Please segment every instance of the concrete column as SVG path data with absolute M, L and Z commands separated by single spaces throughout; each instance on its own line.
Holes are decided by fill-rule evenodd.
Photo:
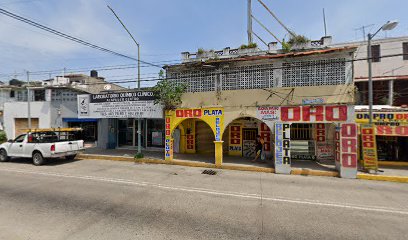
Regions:
M 214 141 L 215 147 L 215 164 L 218 168 L 219 167 L 222 165 L 223 159 L 223 141 Z
M 389 83 L 389 90 L 388 101 L 388 105 L 392 106 L 393 105 L 394 91 L 394 80 L 390 80 Z

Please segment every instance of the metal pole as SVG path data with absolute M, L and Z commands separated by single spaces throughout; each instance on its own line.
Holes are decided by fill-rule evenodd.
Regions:
M 27 73 L 27 115 L 28 123 L 28 127 L 30 130 L 32 126 L 31 123 L 31 108 L 30 104 L 31 100 L 31 96 L 29 87 L 30 83 L 30 78 L 29 74 L 30 74 L 28 70 Z
M 248 13 L 247 19 L 248 17 L 247 22 L 247 28 L 248 40 L 248 44 L 251 44 L 253 42 L 252 31 L 252 0 L 248 0 L 248 7 L 247 12 L 248 10 L 247 15 Z
M 373 91 L 372 72 L 372 53 L 371 44 L 372 36 L 369 32 L 368 37 L 368 50 L 367 48 L 368 56 L 368 84 L 369 102 L 369 124 L 372 124 L 373 122 L 373 115 L 372 117 L 373 111 Z
M 394 80 L 390 80 L 389 83 L 389 89 L 388 104 L 391 106 L 393 106 L 394 90 Z
M 324 28 L 325 36 L 327 36 L 327 30 L 326 19 L 325 10 L 323 7 L 323 14 Z
M 138 154 L 141 154 L 141 138 L 142 140 L 141 131 L 141 120 L 142 119 L 138 118 L 138 128 L 137 132 L 138 136 L 138 149 L 137 147 Z M 140 44 L 137 44 L 138 52 L 138 82 L 137 87 L 138 85 L 138 90 L 142 89 L 141 88 L 140 69 Z

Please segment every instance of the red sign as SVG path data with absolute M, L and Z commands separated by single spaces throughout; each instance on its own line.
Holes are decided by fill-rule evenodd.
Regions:
M 230 144 L 233 145 L 241 145 L 241 126 L 231 126 L 230 129 Z
M 286 122 L 344 122 L 350 119 L 353 119 L 349 106 L 343 105 L 338 105 L 334 106 L 295 106 L 281 107 L 281 121 Z
M 325 124 L 323 124 L 319 123 L 321 124 L 316 124 L 316 141 L 319 142 L 326 142 L 326 129 Z
M 352 124 L 342 124 L 340 134 L 341 144 L 340 149 L 341 147 L 341 162 L 342 167 L 349 168 L 356 168 L 357 166 L 357 135 L 358 133 L 356 124 L 350 123 Z
M 201 118 L 202 114 L 202 109 L 178 109 L 180 110 L 176 110 L 176 117 L 181 118 Z
M 376 135 L 387 136 L 408 136 L 408 126 L 376 126 Z
M 269 128 L 265 123 L 261 123 L 260 128 L 260 138 L 264 140 L 264 150 L 268 152 L 271 151 L 271 142 L 270 144 L 271 138 L 271 132 Z

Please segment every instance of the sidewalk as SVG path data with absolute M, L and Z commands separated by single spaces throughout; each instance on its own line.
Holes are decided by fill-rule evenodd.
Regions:
M 174 154 L 174 162 L 164 162 L 164 151 L 153 151 L 143 150 L 144 158 L 135 160 L 134 157 L 138 150 L 122 149 L 109 149 L 87 148 L 84 153 L 79 156 L 83 159 L 127 161 L 136 161 L 141 163 L 162 164 L 170 164 L 195 167 L 216 168 L 213 154 Z M 304 175 L 338 177 L 339 173 L 335 169 L 335 165 L 334 161 L 319 162 L 307 160 L 292 160 L 292 175 Z M 393 164 L 379 167 L 381 171 L 375 174 L 370 174 L 360 171 L 358 173 L 357 179 L 385 181 L 400 182 L 408 183 L 408 166 L 392 166 Z M 257 162 L 253 163 L 251 158 L 225 156 L 224 157 L 222 166 L 217 168 L 235 170 L 265 172 L 274 172 L 274 166 L 271 160 L 264 163 Z

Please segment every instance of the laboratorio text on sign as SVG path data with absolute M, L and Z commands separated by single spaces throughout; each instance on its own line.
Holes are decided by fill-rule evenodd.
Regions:
M 101 94 L 79 95 L 78 98 L 78 105 L 79 109 L 85 109 L 88 111 L 78 111 L 78 118 L 163 118 L 163 109 L 161 105 L 154 103 L 155 97 L 153 91 L 138 91 L 136 92 L 125 92 Z

